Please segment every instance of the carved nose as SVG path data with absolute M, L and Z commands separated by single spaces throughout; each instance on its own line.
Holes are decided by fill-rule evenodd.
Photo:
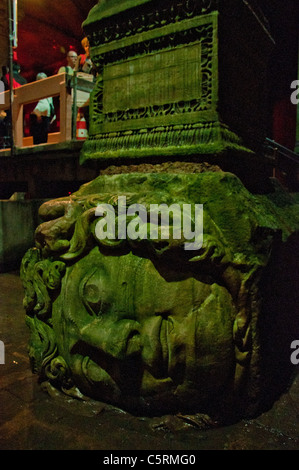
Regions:
M 85 343 L 103 351 L 111 356 L 120 360 L 123 360 L 134 355 L 140 354 L 141 350 L 140 327 L 139 323 L 132 320 L 122 320 L 116 321 L 99 319 L 95 319 L 80 330 L 81 338 Z

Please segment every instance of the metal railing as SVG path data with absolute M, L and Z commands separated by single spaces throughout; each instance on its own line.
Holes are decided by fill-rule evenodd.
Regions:
M 270 138 L 266 138 L 264 145 L 264 154 L 263 156 L 268 162 L 272 168 L 272 176 L 276 177 L 286 186 L 291 190 L 297 192 L 299 189 L 299 155 L 275 141 L 271 140 Z
M 70 78 L 66 73 L 62 73 L 40 80 L 27 84 L 13 90 L 13 98 L 11 104 L 10 94 L 10 90 L 0 94 L 0 111 L 8 111 L 12 113 L 12 134 L 14 146 L 18 148 L 27 147 L 33 145 L 32 137 L 24 137 L 24 106 L 28 104 L 38 102 L 40 99 L 59 96 L 59 108 L 60 124 L 58 132 L 48 134 L 48 143 L 57 143 L 71 141 L 75 136 L 75 130 L 77 110 L 78 107 L 76 98 L 79 90 L 88 93 L 92 91 L 94 83 L 76 76 Z

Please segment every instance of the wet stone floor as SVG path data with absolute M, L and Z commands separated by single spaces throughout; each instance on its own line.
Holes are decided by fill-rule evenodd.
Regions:
M 0 450 L 100 450 L 123 451 L 133 450 L 154 451 L 227 450 L 299 450 L 299 369 L 289 390 L 283 394 L 270 410 L 253 420 L 245 420 L 230 426 L 205 430 L 193 423 L 169 416 L 162 418 L 139 418 L 99 402 L 81 402 L 62 395 L 51 389 L 44 390 L 37 382 L 37 377 L 32 375 L 27 354 L 27 344 L 29 332 L 24 322 L 24 313 L 22 305 L 23 291 L 18 272 L 0 274 L 0 339 L 5 345 L 5 364 L 0 366 Z

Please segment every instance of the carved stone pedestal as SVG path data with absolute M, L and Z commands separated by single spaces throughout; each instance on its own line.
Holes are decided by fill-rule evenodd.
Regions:
M 91 103 L 92 121 L 89 140 L 85 144 L 81 161 L 97 158 L 102 160 L 128 158 L 184 159 L 193 155 L 208 155 L 213 158 L 219 154 L 223 160 L 227 153 L 235 153 L 235 159 L 250 160 L 252 151 L 260 148 L 264 141 L 267 115 L 267 66 L 273 44 L 266 20 L 256 2 L 245 2 L 238 0 L 217 1 L 213 0 L 167 0 L 162 3 L 156 0 L 101 1 L 93 8 L 84 24 L 84 29 L 90 40 L 92 57 L 99 71 L 99 75 Z

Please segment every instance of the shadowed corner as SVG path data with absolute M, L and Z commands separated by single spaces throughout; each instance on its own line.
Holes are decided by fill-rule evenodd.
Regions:
M 258 324 L 261 340 L 262 372 L 264 376 L 264 392 L 261 403 L 261 408 L 269 410 L 277 399 L 291 387 L 297 370 L 291 362 L 291 355 L 293 351 L 291 347 L 292 342 L 299 339 L 299 314 L 298 310 L 299 282 L 299 257 L 298 253 L 299 239 L 299 233 L 293 233 L 284 244 L 277 242 L 273 249 L 271 258 L 268 266 L 261 281 L 261 291 L 263 295 L 261 307 L 261 313 Z

